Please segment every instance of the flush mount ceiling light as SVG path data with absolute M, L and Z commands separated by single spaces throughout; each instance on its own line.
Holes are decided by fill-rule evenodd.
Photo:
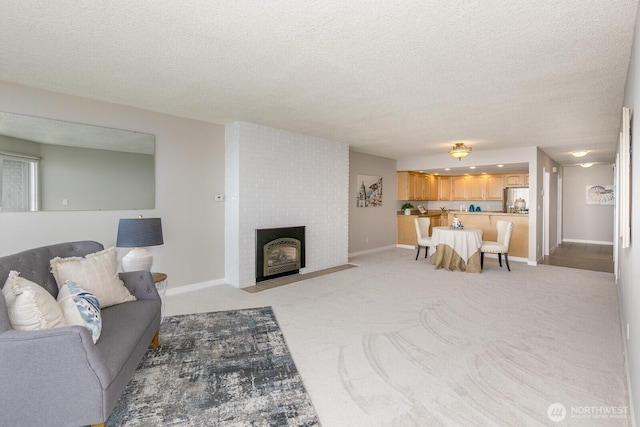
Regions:
M 593 166 L 593 163 L 581 163 L 580 166 L 584 168 L 589 168 Z
M 571 152 L 571 155 L 575 157 L 580 158 L 586 156 L 588 153 L 588 151 L 574 151 L 576 152 Z
M 448 152 L 452 157 L 456 158 L 460 161 L 463 157 L 465 157 L 471 153 L 472 149 L 471 147 L 467 147 L 464 143 L 455 143 L 455 144 L 452 149 Z

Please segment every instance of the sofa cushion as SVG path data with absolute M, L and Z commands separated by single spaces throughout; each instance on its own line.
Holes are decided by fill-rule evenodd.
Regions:
M 19 330 L 34 330 L 49 329 L 67 325 L 61 309 L 55 299 L 49 292 L 39 285 L 19 276 L 19 272 L 11 270 L 2 290 L 6 303 L 9 319 L 13 328 Z
M 96 297 L 82 288 L 77 284 L 71 281 L 67 281 L 60 289 L 57 299 L 65 318 L 67 325 L 74 325 L 83 326 L 87 328 L 91 334 L 94 343 L 96 343 L 101 334 L 102 324 L 101 312 L 99 303 Z
M 59 288 L 68 280 L 76 283 L 89 292 L 96 296 L 101 307 L 105 308 L 114 305 L 136 300 L 125 287 L 118 275 L 117 268 L 117 248 L 110 248 L 105 250 L 90 254 L 83 258 L 79 257 L 62 258 L 56 257 L 50 261 L 51 269 Z

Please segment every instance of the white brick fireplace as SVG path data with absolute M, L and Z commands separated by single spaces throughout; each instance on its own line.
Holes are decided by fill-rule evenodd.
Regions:
M 292 133 L 244 122 L 235 122 L 225 126 L 225 273 L 227 282 L 237 287 L 251 286 L 255 284 L 255 233 L 257 228 L 297 226 L 306 226 L 306 266 L 300 273 L 315 271 L 348 263 L 349 151 L 347 144 Z

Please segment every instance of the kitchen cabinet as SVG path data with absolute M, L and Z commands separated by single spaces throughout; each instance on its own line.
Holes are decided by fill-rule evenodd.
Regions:
M 503 175 L 486 175 L 485 178 L 485 196 L 483 200 L 502 200 L 503 196 Z
M 479 176 L 453 176 L 451 179 L 452 194 L 451 199 L 454 200 L 466 201 L 483 200 L 484 188 L 483 177 Z
M 484 200 L 484 184 L 485 180 L 483 176 L 467 176 L 466 184 L 467 186 L 467 196 L 468 200 Z
M 429 231 L 430 236 L 432 233 L 432 227 L 441 225 L 441 221 L 442 215 L 435 213 L 434 214 L 424 215 L 397 215 L 397 244 L 413 246 L 417 246 L 417 237 L 415 227 L 414 219 L 419 217 L 428 216 L 431 221 Z
M 528 186 L 528 174 L 522 173 L 515 173 L 511 174 L 504 174 L 504 186 L 509 187 Z
M 438 187 L 437 192 L 437 200 L 447 201 L 451 200 L 451 176 L 437 176 L 437 183 Z
M 426 174 L 422 176 L 424 179 L 422 183 L 422 200 L 428 201 L 433 200 L 437 200 L 438 189 L 436 176 L 432 175 L 426 175 Z
M 452 195 L 451 200 L 470 201 L 497 200 L 502 200 L 502 177 L 498 175 L 496 176 L 478 175 L 480 176 L 457 176 L 451 177 Z
M 451 200 L 467 200 L 466 180 L 466 176 L 452 176 L 451 179 Z
M 429 201 L 437 199 L 437 182 L 435 176 L 416 172 L 406 171 L 401 172 L 397 172 L 397 200 Z
M 418 215 L 397 215 L 397 243 L 403 245 L 417 246 L 417 239 L 414 220 Z
M 397 172 L 397 200 L 421 200 L 422 196 L 422 174 L 415 172 L 404 171 L 402 172 Z
M 487 175 L 443 176 L 437 176 L 417 172 L 406 171 L 397 173 L 398 179 L 398 200 L 429 201 L 439 200 L 444 201 L 500 201 L 503 197 L 503 188 L 508 187 L 524 187 L 528 186 L 529 173 L 518 173 Z

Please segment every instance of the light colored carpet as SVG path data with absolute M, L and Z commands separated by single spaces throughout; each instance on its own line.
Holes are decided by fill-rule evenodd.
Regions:
M 612 274 L 543 265 L 535 267 L 511 261 L 511 273 L 498 267 L 496 259 L 485 258 L 485 271 L 479 274 L 434 270 L 428 260 L 414 260 L 414 250 L 394 249 L 352 258 L 355 268 L 252 294 L 225 285 L 166 298 L 165 315 L 272 305 L 298 370 L 323 426 L 447 426 L 630 425 L 630 415 L 620 414 L 628 405 L 617 295 Z M 555 424 L 546 413 L 553 403 L 561 403 L 567 412 L 563 422 Z

